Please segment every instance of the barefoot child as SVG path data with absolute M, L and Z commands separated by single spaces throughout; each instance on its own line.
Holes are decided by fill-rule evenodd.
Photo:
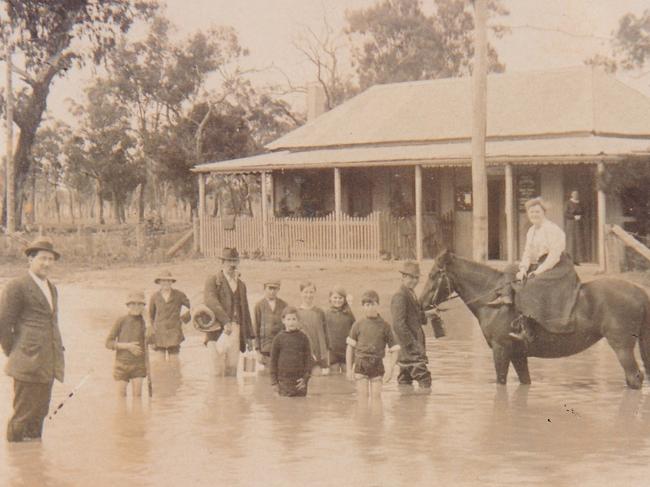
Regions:
M 363 293 L 361 301 L 365 317 L 354 323 L 347 339 L 346 361 L 347 365 L 347 378 L 351 380 L 356 379 L 357 392 L 360 398 L 367 398 L 369 394 L 374 397 L 380 397 L 382 388 L 382 377 L 385 383 L 390 380 L 397 358 L 396 352 L 401 348 L 396 343 L 390 325 L 382 319 L 378 312 L 379 298 L 375 291 L 370 290 Z M 388 368 L 385 374 L 383 360 L 387 346 L 389 351 Z
M 150 298 L 149 307 L 150 328 L 148 332 L 154 350 L 162 353 L 165 359 L 179 354 L 181 344 L 185 339 L 182 328 L 182 323 L 188 321 L 189 316 L 187 312 L 181 315 L 182 308 L 190 309 L 190 301 L 184 293 L 172 287 L 176 280 L 169 271 L 164 271 L 153 281 L 160 286 L 160 290 L 154 293 Z
M 277 386 L 278 392 L 283 397 L 306 396 L 308 384 L 312 367 L 312 357 L 309 340 L 305 334 L 301 331 L 296 308 L 289 306 L 282 311 L 282 322 L 286 330 L 281 332 L 273 339 L 270 362 L 271 385 Z
M 346 356 L 346 339 L 355 320 L 355 319 L 346 297 L 347 293 L 342 287 L 336 286 L 330 292 L 329 297 L 330 307 L 325 312 L 325 325 L 328 342 L 330 347 L 329 356 L 329 365 L 331 373 L 334 369 L 345 370 Z
M 283 325 L 281 318 L 283 310 L 287 306 L 286 302 L 277 297 L 280 287 L 280 280 L 271 280 L 264 283 L 264 298 L 259 301 L 255 306 L 254 311 L 254 327 L 256 339 L 256 348 L 259 362 L 266 366 L 268 365 L 273 341 L 276 335 L 282 331 Z
M 298 310 L 298 321 L 300 322 L 301 330 L 308 336 L 314 361 L 314 366 L 313 375 L 321 375 L 323 370 L 328 367 L 328 356 L 329 346 L 325 329 L 325 316 L 323 311 L 314 305 L 314 299 L 316 291 L 315 285 L 310 282 L 304 282 L 300 284 L 301 304 Z
M 116 351 L 116 355 L 113 375 L 118 384 L 118 394 L 126 397 L 128 382 L 132 382 L 132 393 L 135 398 L 141 396 L 142 380 L 147 374 L 144 352 L 145 342 L 145 322 L 142 315 L 145 307 L 145 297 L 143 292 L 129 293 L 126 304 L 128 309 L 128 314 L 118 319 L 112 328 L 106 340 L 106 348 Z

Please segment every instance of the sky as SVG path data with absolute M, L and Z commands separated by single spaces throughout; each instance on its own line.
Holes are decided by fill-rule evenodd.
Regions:
M 204 30 L 214 25 L 227 25 L 236 28 L 242 45 L 251 51 L 243 66 L 260 70 L 251 77 L 257 85 L 284 83 L 286 75 L 297 86 L 314 80 L 313 68 L 293 44 L 309 28 L 322 33 L 324 16 L 335 31 L 340 31 L 345 24 L 345 11 L 351 9 L 366 8 L 380 0 L 167 0 L 167 15 L 177 27 L 179 39 L 199 29 Z M 649 7 L 647 0 L 501 0 L 511 14 L 498 20 L 512 27 L 511 33 L 500 39 L 491 39 L 508 71 L 527 71 L 581 65 L 585 59 L 597 53 L 609 54 L 610 50 L 610 39 L 620 17 L 627 12 L 639 14 Z M 63 119 L 70 123 L 75 123 L 68 111 L 67 98 L 79 99 L 90 73 L 72 72 L 67 78 L 56 80 L 48 101 L 49 116 Z M 650 95 L 650 75 L 622 74 L 617 75 L 625 82 Z M 291 100 L 297 109 L 304 109 L 304 95 L 295 95 Z M 422 0 L 424 11 L 431 10 L 434 0 Z M 0 136 L 0 148 L 5 141 Z

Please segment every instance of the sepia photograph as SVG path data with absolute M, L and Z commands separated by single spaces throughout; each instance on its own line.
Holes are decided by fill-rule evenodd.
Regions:
M 650 458 L 650 165 L 650 3 L 639 0 L 0 0 L 0 437 L 0 487 L 195 487 L 226 485 L 236 487 L 370 487 L 647 486 Z

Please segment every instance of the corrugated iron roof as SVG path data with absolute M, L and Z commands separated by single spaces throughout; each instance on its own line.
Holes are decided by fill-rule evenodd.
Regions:
M 426 166 L 468 165 L 471 161 L 471 141 L 458 141 L 422 144 L 336 148 L 296 151 L 279 151 L 233 160 L 203 164 L 195 167 L 195 172 L 220 172 L 229 173 L 333 167 L 370 167 L 420 164 Z M 515 140 L 498 140 L 488 141 L 486 145 L 487 164 L 499 164 L 507 162 L 515 164 L 563 164 L 579 162 L 594 162 L 599 160 L 616 159 L 629 154 L 644 152 L 650 154 L 650 139 L 638 139 L 585 135 L 566 137 L 549 137 Z
M 650 98 L 598 69 L 586 66 L 545 71 L 496 74 L 488 76 L 488 105 L 487 138 L 509 138 L 586 133 L 650 138 Z M 472 95 L 470 78 L 450 78 L 436 80 L 377 85 L 269 144 L 266 148 L 274 150 L 399 143 L 470 139 L 471 135 Z

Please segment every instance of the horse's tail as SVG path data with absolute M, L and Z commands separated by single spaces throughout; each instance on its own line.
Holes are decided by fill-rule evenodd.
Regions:
M 645 301 L 644 300 L 645 314 L 644 319 L 641 324 L 639 336 L 639 344 L 640 352 L 646 373 L 646 377 L 650 380 L 650 298 L 646 292 Z

